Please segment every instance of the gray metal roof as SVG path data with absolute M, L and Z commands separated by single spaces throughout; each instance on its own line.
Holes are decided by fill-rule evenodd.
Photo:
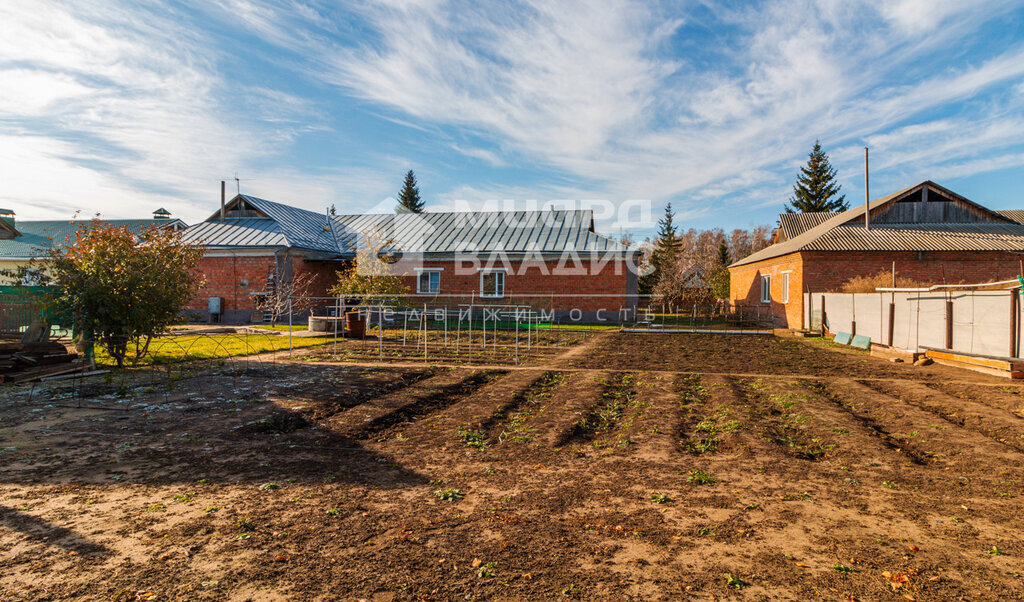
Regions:
M 186 240 L 218 248 L 290 247 L 331 253 L 343 257 L 355 255 L 369 232 L 391 243 L 391 247 L 406 253 L 442 254 L 460 252 L 559 253 L 568 250 L 580 252 L 627 252 L 626 247 L 593 231 L 593 214 L 588 210 L 406 213 L 388 214 L 361 214 L 329 216 L 247 195 L 238 195 L 228 205 L 229 209 L 241 200 L 266 217 L 243 217 L 220 220 L 219 211 L 205 221 L 186 230 Z
M 290 246 L 288 241 L 277 222 L 269 218 L 232 218 L 223 222 L 219 221 L 208 221 L 193 225 L 185 231 L 183 237 L 186 242 L 214 247 L 275 247 L 284 248 Z
M 374 232 L 404 252 L 421 253 L 489 252 L 524 253 L 530 252 L 559 253 L 568 250 L 582 252 L 625 251 L 625 247 L 610 239 L 593 232 L 593 212 L 586 210 L 560 210 L 554 211 L 447 212 L 414 214 L 341 215 L 331 218 L 340 253 L 355 253 L 363 233 Z
M 965 201 L 1001 221 L 973 223 L 873 224 L 866 230 L 863 225 L 865 207 L 861 205 L 837 214 L 789 239 L 770 246 L 730 265 L 736 267 L 801 251 L 938 251 L 959 250 L 982 251 L 1024 251 L 1024 225 L 1001 219 L 1017 221 L 1012 212 L 994 212 L 962 197 L 930 181 L 926 181 L 872 201 L 869 205 L 872 212 L 925 186 L 935 189 L 950 197 Z

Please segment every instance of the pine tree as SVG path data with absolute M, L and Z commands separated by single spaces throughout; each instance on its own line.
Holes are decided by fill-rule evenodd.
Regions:
M 424 203 L 420 198 L 419 191 L 414 173 L 411 169 L 406 174 L 402 189 L 398 196 L 399 204 L 399 210 L 409 211 L 415 213 L 422 213 L 424 209 Z
M 787 212 L 831 212 L 844 211 L 849 208 L 849 204 L 845 202 L 845 195 L 835 198 L 842 188 L 835 180 L 836 170 L 831 167 L 828 155 L 821 148 L 820 142 L 816 140 L 806 166 L 801 168 L 801 172 L 793 189 L 795 194 L 790 198 L 791 207 L 788 203 L 785 208 Z
M 732 263 L 732 259 L 726 243 L 723 239 L 720 243 L 718 251 L 718 262 L 721 268 L 726 268 Z

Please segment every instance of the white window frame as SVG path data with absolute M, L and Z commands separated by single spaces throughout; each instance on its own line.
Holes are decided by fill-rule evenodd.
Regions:
M 761 277 L 761 303 L 771 303 L 771 279 L 772 279 L 770 274 L 763 274 Z
M 788 304 L 789 300 L 790 271 L 785 271 L 781 273 L 781 303 Z
M 417 268 L 416 270 L 417 294 L 438 294 L 440 289 L 441 277 L 442 268 Z M 437 290 L 423 290 L 421 287 L 421 278 L 424 273 L 428 274 L 437 273 Z M 429 275 L 428 277 L 428 288 L 429 286 Z
M 506 269 L 482 269 L 480 272 L 480 294 L 481 298 L 490 298 L 495 299 L 504 297 L 506 288 Z M 489 274 L 500 274 L 500 278 L 501 279 L 496 279 L 496 283 L 500 280 L 499 293 L 495 294 L 486 294 L 484 287 L 484 277 Z

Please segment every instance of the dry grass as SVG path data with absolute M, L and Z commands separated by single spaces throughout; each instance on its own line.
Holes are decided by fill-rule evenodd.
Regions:
M 875 274 L 866 276 L 858 276 L 848 279 L 841 287 L 839 292 L 846 293 L 870 293 L 875 292 L 877 288 L 887 288 L 893 286 L 893 280 L 891 271 L 884 270 Z M 905 277 L 896 276 L 896 288 L 917 288 L 931 286 L 933 283 L 919 281 Z

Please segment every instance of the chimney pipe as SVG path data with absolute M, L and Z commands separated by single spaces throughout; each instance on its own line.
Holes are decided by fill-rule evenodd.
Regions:
M 868 147 L 864 147 L 864 174 L 865 196 L 865 228 L 866 230 L 870 229 L 870 207 L 869 184 L 868 153 Z
M 221 201 L 220 220 L 224 221 L 226 217 L 226 194 L 225 189 L 226 183 L 222 179 L 221 184 Z

